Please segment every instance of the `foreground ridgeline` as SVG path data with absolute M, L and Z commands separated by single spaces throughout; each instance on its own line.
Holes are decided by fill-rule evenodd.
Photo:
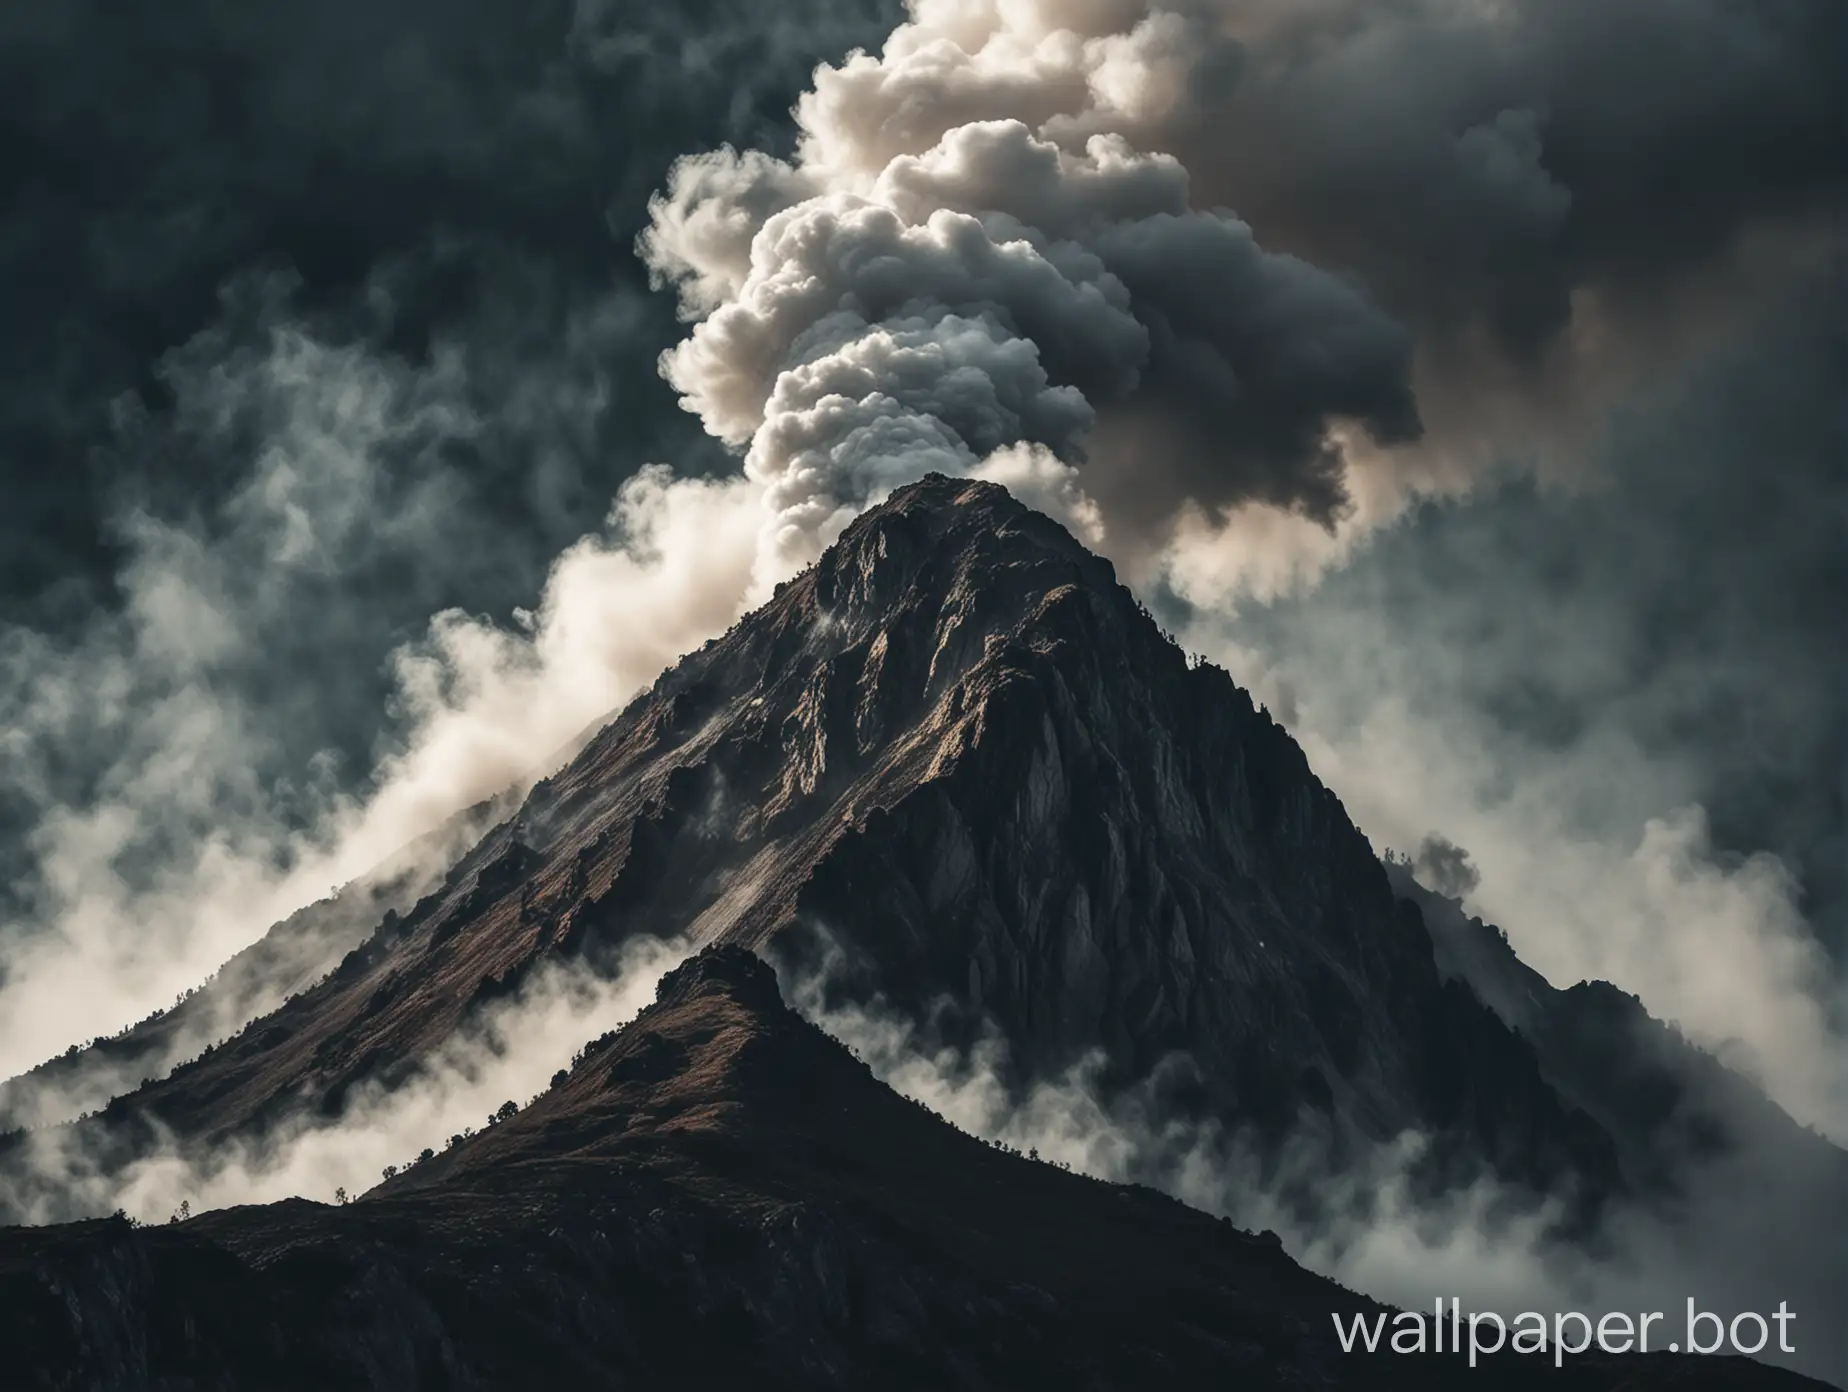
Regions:
M 1329 1318 L 1376 1320 L 1381 1308 L 1298 1268 L 1271 1238 L 1244 1233 L 1147 1190 L 1105 1184 L 984 1145 L 884 1087 L 846 1049 L 784 1007 L 771 969 L 743 949 L 720 946 L 691 959 L 662 980 L 657 1001 L 621 1032 L 597 1042 L 534 1103 L 343 1207 L 293 1201 L 138 1229 L 118 1220 L 0 1233 L 0 1377 L 8 1387 L 251 1389 L 791 1388 L 1043 1389 L 1284 1387 L 1794 1389 L 1815 1384 L 1736 1359 L 1571 1357 L 1558 1372 L 1547 1361 L 1344 1353 Z

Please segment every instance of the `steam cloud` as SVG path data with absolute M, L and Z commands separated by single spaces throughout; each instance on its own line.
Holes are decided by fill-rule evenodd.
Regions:
M 1120 560 L 1143 562 L 1201 600 L 1314 572 L 1418 492 L 1461 488 L 1508 446 L 1550 453 L 1679 341 L 1704 342 L 1764 288 L 1834 246 L 1827 218 L 1838 205 L 1840 12 L 1812 4 L 1662 6 L 1391 4 L 920 3 L 878 53 L 821 68 L 798 106 L 794 159 L 725 150 L 681 161 L 640 245 L 698 325 L 663 368 L 712 433 L 742 448 L 775 513 L 775 548 L 805 553 L 897 475 L 949 465 L 964 473 L 999 443 L 1030 444 L 1082 470 Z M 1655 25 L 1678 40 L 1640 103 L 1620 52 Z M 1670 91 L 1678 63 L 1703 75 Z M 1701 162 L 1703 179 L 1662 177 Z M 1557 448 L 1540 463 L 1572 472 Z M 1728 130 L 1717 153 L 1699 135 Z

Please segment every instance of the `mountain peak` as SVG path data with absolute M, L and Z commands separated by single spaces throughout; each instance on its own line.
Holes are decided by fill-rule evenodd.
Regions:
M 134 1270 L 159 1270 L 135 1310 L 176 1288 L 255 1301 L 223 1337 L 319 1299 L 354 1252 L 416 1254 L 364 1257 L 353 1291 L 404 1290 L 381 1327 L 412 1329 L 437 1308 L 457 1361 L 487 1368 L 498 1310 L 523 1301 L 541 1354 L 560 1340 L 577 1367 L 495 1369 L 480 1386 L 580 1385 L 719 1343 L 703 1321 L 718 1308 L 800 1386 L 864 1386 L 876 1369 L 919 1368 L 917 1386 L 1214 1385 L 1270 1370 L 1304 1383 L 1380 1385 L 1376 1368 L 1335 1358 L 1323 1322 L 1349 1298 L 1301 1272 L 1278 1250 L 1146 1191 L 1104 1186 L 977 1142 L 882 1085 L 847 1050 L 789 1008 L 759 951 L 932 1026 L 949 1045 L 1005 1040 L 1005 1086 L 1064 1076 L 1086 1059 L 1102 1101 L 1188 1073 L 1163 1111 L 1262 1144 L 1308 1133 L 1361 1141 L 1424 1133 L 1438 1174 L 1606 1192 L 1621 1181 L 1610 1131 L 1562 1099 L 1523 1037 L 1439 969 L 1429 931 L 1295 743 L 1219 668 L 1189 663 L 1099 557 L 997 486 L 935 477 L 903 489 L 848 527 L 818 563 L 635 699 L 407 912 L 392 915 L 333 971 L 229 1042 L 83 1122 L 71 1143 L 129 1161 L 152 1145 L 255 1142 L 402 1084 L 470 1023 L 555 967 L 596 973 L 620 965 L 639 937 L 689 938 L 706 949 L 667 974 L 635 1022 L 593 1041 L 547 1092 L 343 1209 L 304 1205 L 208 1215 L 174 1234 L 104 1233 Z M 355 1348 L 345 1314 L 308 1332 L 317 1357 L 361 1363 L 390 1355 L 406 1386 L 452 1354 L 419 1347 Z M 637 1309 L 670 1311 L 674 1331 L 640 1320 L 623 1349 L 603 1337 Z M 468 1269 L 483 1301 L 409 1272 Z M 46 1305 L 19 1337 L 65 1327 Z M 21 1273 L 44 1265 L 29 1241 L 13 1253 Z M 197 1251 L 198 1233 L 249 1263 Z M 22 1183 L 5 1201 L 49 1201 Z
M 994 535 L 1010 524 L 1049 525 L 1049 530 L 1064 536 L 1074 554 L 1084 548 L 1055 522 L 1025 505 L 1004 487 L 993 482 L 932 473 L 896 489 L 880 503 L 860 514 L 843 531 L 838 541 L 851 544 L 863 535 L 891 529 L 910 522 L 938 536 L 957 528 L 978 529 Z
M 1054 520 L 1025 506 L 998 484 L 933 474 L 898 490 L 850 524 L 816 564 L 788 587 L 794 599 L 836 622 L 918 623 L 933 606 L 941 613 L 961 614 L 984 591 L 1018 602 L 1061 585 L 1078 585 L 1127 603 L 1110 563 L 1094 555 Z

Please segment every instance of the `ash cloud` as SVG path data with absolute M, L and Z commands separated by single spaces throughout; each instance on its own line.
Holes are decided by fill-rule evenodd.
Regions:
M 681 285 L 683 311 L 697 321 L 688 339 L 663 357 L 663 372 L 712 433 L 745 451 L 745 473 L 765 486 L 779 561 L 806 561 L 857 511 L 900 482 L 932 470 L 967 474 L 998 447 L 1028 445 L 1074 465 L 1109 438 L 1113 413 L 1155 422 L 1181 445 L 1212 441 L 1244 496 L 1329 522 L 1344 508 L 1340 459 L 1326 444 L 1332 423 L 1351 420 L 1382 445 L 1417 436 L 1409 340 L 1359 289 L 1304 262 L 1264 251 L 1235 216 L 1189 208 L 1184 169 L 1103 135 L 1071 152 L 1014 118 L 961 124 L 932 146 L 898 156 L 859 188 L 850 172 L 801 160 L 792 166 L 728 151 L 682 162 L 640 245 L 662 281 Z M 844 131 L 809 127 L 806 154 Z M 830 114 L 856 131 L 861 112 Z M 823 108 L 808 102 L 798 114 L 807 123 Z
M 1481 876 L 1472 863 L 1467 851 L 1442 836 L 1434 834 L 1425 837 L 1412 857 L 1412 868 L 1420 883 L 1444 897 L 1463 900 L 1473 893 L 1481 884 Z
M 682 161 L 641 245 L 659 278 L 682 285 L 684 311 L 701 321 L 664 370 L 712 430 L 738 445 L 755 436 L 772 375 L 812 355 L 761 322 L 786 287 L 810 296 L 800 328 L 840 309 L 877 323 L 882 314 L 986 305 L 1036 344 L 1053 385 L 1078 387 L 1097 414 L 1083 440 L 1051 448 L 1076 463 L 1117 550 L 1199 594 L 1291 583 L 1331 562 L 1420 492 L 1459 492 L 1512 449 L 1551 475 L 1574 475 L 1576 447 L 1615 401 L 1735 326 L 1741 309 L 1840 245 L 1843 19 L 1826 4 L 1454 4 L 1080 4 L 1044 0 L 1015 6 L 919 3 L 881 48 L 820 69 L 798 106 L 793 159 L 723 151 Z M 1103 313 L 1078 326 L 1045 321 L 1043 262 L 1142 326 L 1145 345 Z M 849 465 L 839 481 L 753 448 L 750 467 L 832 514 L 857 488 Z M 955 226 L 967 257 L 986 244 L 1033 250 L 1015 281 L 951 276 L 940 258 Z M 878 288 L 838 278 L 847 255 Z M 842 231 L 848 208 L 867 241 Z

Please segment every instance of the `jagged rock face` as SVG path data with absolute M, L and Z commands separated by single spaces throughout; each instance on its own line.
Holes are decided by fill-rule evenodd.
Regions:
M 623 1031 L 592 1043 L 565 1078 L 522 1111 L 342 1208 L 292 1200 L 140 1231 L 119 1220 L 0 1233 L 0 1382 L 25 1388 L 358 1389 L 706 1388 L 1111 1389 L 1542 1387 L 1591 1392 L 1652 1385 L 1704 1392 L 1820 1386 L 1737 1358 L 1577 1357 L 1556 1373 L 1550 1359 L 1505 1355 L 1473 1370 L 1454 1357 L 1342 1354 L 1329 1316 L 1380 1318 L 1382 1307 L 1294 1266 L 1273 1237 L 1244 1233 L 1152 1192 L 1090 1180 L 968 1138 L 882 1085 L 842 1047 L 784 1007 L 770 969 L 739 948 L 715 947 L 664 978 L 656 1002 Z
M 1528 1045 L 1461 985 L 1441 979 L 1420 917 L 1399 903 L 1370 848 L 1290 739 L 1219 669 L 1190 665 L 1097 556 L 995 486 L 934 477 L 905 489 L 852 525 L 819 563 L 636 700 L 455 868 L 446 884 L 349 955 L 332 975 L 209 1057 L 115 1104 L 102 1124 L 117 1138 L 144 1115 L 178 1136 L 209 1139 L 262 1124 L 304 1100 L 332 1114 L 359 1080 L 399 1078 L 481 1004 L 513 991 L 548 956 L 599 956 L 638 932 L 734 942 L 800 957 L 823 931 L 841 947 L 857 985 L 918 1009 L 941 997 L 1000 1026 L 1023 1073 L 1053 1073 L 1101 1047 L 1116 1083 L 1137 1080 L 1172 1052 L 1193 1060 L 1189 1107 L 1222 1123 L 1274 1131 L 1317 1111 L 1366 1136 L 1419 1127 L 1513 1175 L 1547 1182 L 1567 1170 L 1595 1190 L 1617 1176 L 1609 1138 L 1545 1083 Z

